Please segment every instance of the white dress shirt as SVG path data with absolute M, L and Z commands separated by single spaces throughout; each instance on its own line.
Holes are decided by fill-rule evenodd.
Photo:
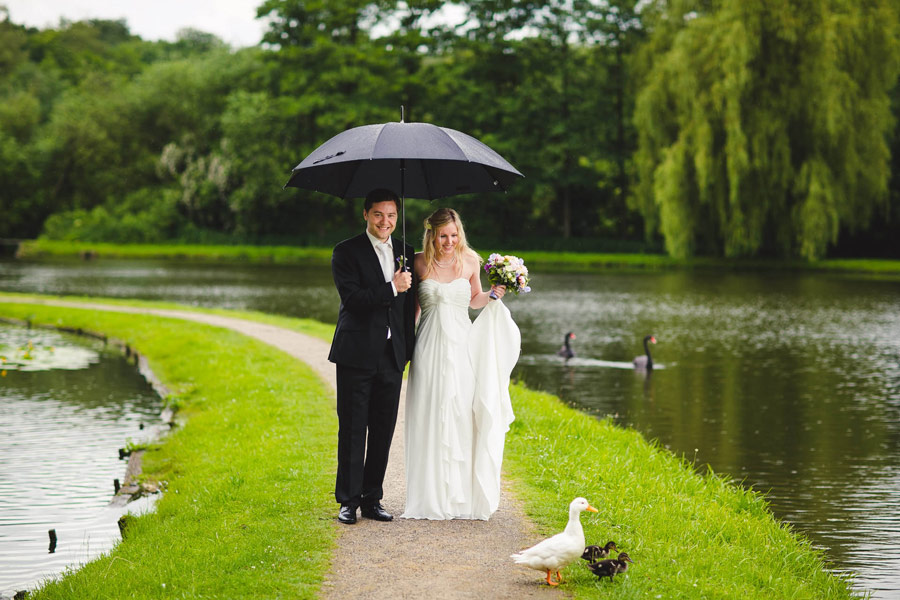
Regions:
M 370 233 L 367 228 L 366 233 L 379 259 L 386 282 L 390 282 L 394 296 L 397 296 L 398 292 L 393 282 L 393 275 L 395 271 L 394 266 L 392 242 L 390 236 L 386 242 L 382 242 Z
M 386 282 L 390 282 L 393 294 L 396 298 L 398 292 L 393 281 L 393 276 L 394 272 L 393 265 L 393 256 L 392 241 L 390 236 L 386 242 L 382 242 L 370 233 L 367 228 L 366 233 L 375 251 L 381 265 L 384 277 Z M 388 327 L 387 338 L 390 339 L 391 335 L 390 327 Z

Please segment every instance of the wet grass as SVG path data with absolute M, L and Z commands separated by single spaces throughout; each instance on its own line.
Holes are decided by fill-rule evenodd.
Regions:
M 752 600 L 853 598 L 848 582 L 826 572 L 823 554 L 772 516 L 763 497 L 721 477 L 697 474 L 691 465 L 645 440 L 639 433 L 618 427 L 564 406 L 556 397 L 513 385 L 512 396 L 516 419 L 508 436 L 504 465 L 526 507 L 526 512 L 545 536 L 565 528 L 568 504 L 574 497 L 585 496 L 600 512 L 582 514 L 587 544 L 604 544 L 611 539 L 636 562 L 626 573 L 599 582 L 581 560 L 564 570 L 568 588 L 576 598 L 614 597 L 618 599 L 677 598 L 711 598 Z
M 187 424 L 144 455 L 145 472 L 166 483 L 167 490 L 154 513 L 137 519 L 114 551 L 30 596 L 36 598 L 315 598 L 334 546 L 333 486 L 336 427 L 332 397 L 307 367 L 278 351 L 235 333 L 179 320 L 28 304 L 28 295 L 0 294 L 23 304 L 0 303 L 0 315 L 101 332 L 122 339 L 147 356 L 155 373 L 170 386 Z M 601 512 L 582 516 L 588 544 L 613 540 L 638 563 L 612 581 L 598 581 L 580 561 L 564 570 L 565 588 L 577 598 L 637 598 L 808 599 L 853 598 L 848 582 L 828 573 L 822 554 L 771 515 L 764 498 L 718 476 L 696 474 L 691 465 L 647 441 L 641 435 L 564 406 L 556 397 L 514 385 L 512 391 L 516 419 L 508 436 L 504 467 L 541 537 L 564 528 L 568 504 L 575 496 L 585 496 Z M 235 311 L 201 310 L 253 319 L 330 339 L 333 327 L 312 321 Z M 97 300 L 103 303 L 185 309 L 175 305 L 156 302 Z

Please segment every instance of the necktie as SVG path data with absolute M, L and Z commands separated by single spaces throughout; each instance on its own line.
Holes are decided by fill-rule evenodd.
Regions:
M 390 247 L 385 243 L 380 243 L 377 245 L 380 262 L 385 279 L 385 281 L 391 281 L 393 277 L 393 271 L 391 267 L 392 258 L 392 252 Z
M 386 282 L 391 281 L 393 277 L 392 262 L 392 249 L 387 243 L 380 243 L 376 245 L 378 255 Z M 391 339 L 391 331 L 388 325 L 387 335 L 387 339 Z

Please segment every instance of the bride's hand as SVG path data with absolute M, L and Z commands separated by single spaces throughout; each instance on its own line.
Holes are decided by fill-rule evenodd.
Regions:
M 502 299 L 506 292 L 506 286 L 502 285 L 492 285 L 491 288 L 492 295 L 498 299 Z

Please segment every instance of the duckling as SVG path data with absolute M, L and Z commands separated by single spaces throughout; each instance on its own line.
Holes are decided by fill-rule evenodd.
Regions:
M 611 550 L 618 550 L 616 542 L 608 541 L 605 546 L 593 545 L 588 546 L 585 548 L 581 558 L 591 563 L 595 562 L 600 559 L 608 556 Z
M 570 345 L 570 340 L 574 340 L 576 336 L 573 332 L 566 332 L 564 339 L 564 343 L 562 347 L 557 351 L 557 355 L 558 355 L 564 358 L 566 362 L 575 356 L 574 352 Z
M 521 564 L 533 569 L 546 572 L 546 580 L 549 585 L 555 586 L 562 582 L 559 570 L 577 559 L 583 551 L 585 546 L 583 529 L 580 520 L 580 514 L 584 511 L 598 512 L 596 508 L 592 507 L 586 499 L 580 497 L 573 500 L 569 506 L 569 518 L 565 530 L 531 547 L 510 556 L 517 564 Z M 552 572 L 556 571 L 556 582 L 552 578 Z
M 619 554 L 617 559 L 611 559 L 603 560 L 589 564 L 588 567 L 599 579 L 608 576 L 611 582 L 615 574 L 625 572 L 628 567 L 628 563 L 634 564 L 634 561 L 629 557 L 627 553 L 623 552 Z

